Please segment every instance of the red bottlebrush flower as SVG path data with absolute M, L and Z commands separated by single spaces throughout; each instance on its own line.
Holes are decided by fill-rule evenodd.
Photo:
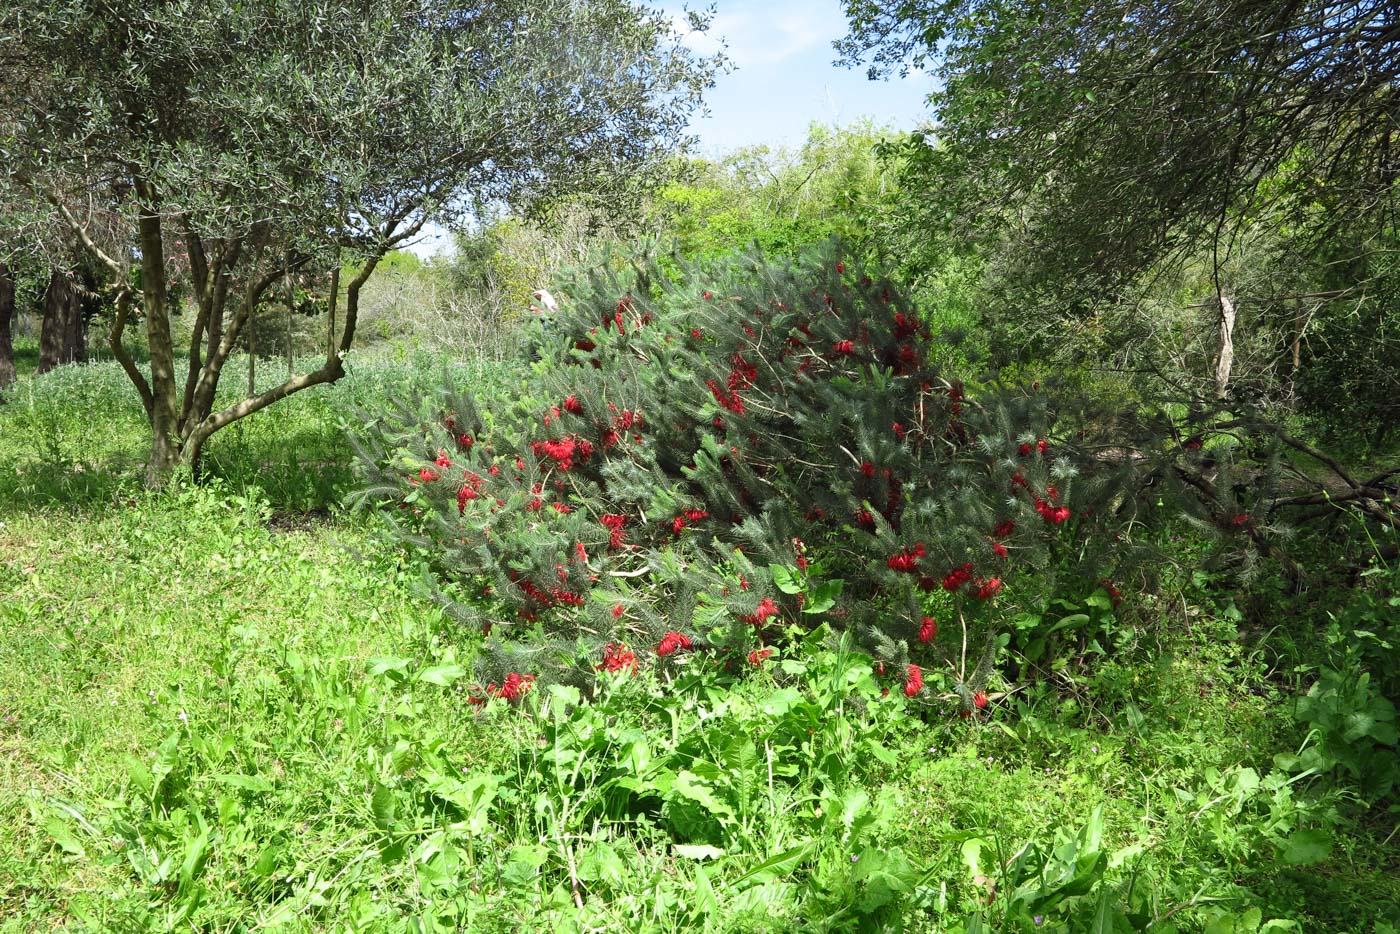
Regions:
M 523 471 L 525 468 L 525 463 L 522 457 L 517 457 L 514 462 L 514 466 L 517 471 Z
M 861 473 L 868 478 L 873 479 L 875 472 L 875 466 L 871 463 L 867 461 L 861 463 L 860 468 Z
M 743 576 L 739 575 L 740 589 L 745 592 L 749 590 L 751 585 L 749 581 Z
M 838 274 L 843 274 L 845 270 L 845 266 L 843 262 L 838 261 L 835 267 Z
M 885 666 L 883 661 L 876 661 L 873 666 L 873 670 L 876 675 L 882 677 L 885 675 Z
M 627 520 L 626 516 L 615 514 L 606 514 L 600 517 L 600 523 L 610 530 L 609 548 L 615 548 L 621 547 L 623 536 L 622 530 Z
M 489 697 L 499 697 L 511 702 L 519 701 L 530 690 L 535 679 L 535 675 L 525 675 L 512 672 L 507 674 L 502 684 L 498 685 L 494 683 L 489 684 L 485 690 L 485 695 Z M 485 698 L 477 696 L 469 696 L 469 702 L 478 705 L 485 703 Z
M 1105 578 L 1099 581 L 1111 598 L 1112 606 L 1116 608 L 1122 603 L 1122 597 L 1120 592 L 1115 586 L 1110 579 Z
M 747 622 L 760 627 L 770 618 L 780 614 L 780 610 L 772 599 L 766 597 L 761 599 L 754 613 L 747 615 L 740 616 L 741 621 Z
M 693 523 L 711 517 L 707 511 L 700 509 L 688 509 L 683 511 L 686 520 Z
M 496 476 L 500 474 L 500 469 L 498 465 L 494 464 L 488 469 L 488 473 L 492 476 Z
M 997 538 L 1006 538 L 1013 534 L 1015 527 L 1015 522 L 1009 519 L 998 524 L 994 529 L 992 535 Z
M 801 572 L 805 574 L 809 567 L 809 560 L 804 556 L 799 555 L 796 559 L 796 565 Z
M 1051 503 L 1058 503 L 1059 499 L 1059 490 L 1053 485 L 1047 485 L 1046 489 L 1046 493 Z
M 1061 524 L 1071 517 L 1072 513 L 1070 509 L 1066 507 L 1061 506 L 1051 509 L 1046 515 L 1046 520 L 1052 524 L 1057 525 Z
M 621 604 L 617 604 L 611 609 L 611 614 L 614 619 L 620 619 L 624 613 L 624 609 Z
M 1021 443 L 1018 448 L 1018 454 L 1022 457 L 1026 457 L 1030 455 L 1033 447 L 1028 443 Z
M 976 596 L 980 599 L 986 600 L 997 594 L 1003 587 L 1003 583 L 1001 579 L 997 578 L 992 578 L 979 582 Z
M 451 461 L 444 451 L 439 451 L 438 455 L 434 462 L 435 465 L 442 468 L 447 468 L 451 466 Z
M 1049 445 L 1045 439 L 1039 439 L 1036 443 L 1036 449 L 1039 454 L 1044 455 L 1048 453 Z
M 692 642 L 686 635 L 675 632 L 666 632 L 658 644 L 656 651 L 657 656 L 666 657 L 680 650 L 691 650 Z
M 582 542 L 575 542 L 575 552 L 580 562 L 587 563 L 588 557 L 585 546 Z
M 1200 450 L 1203 445 L 1203 441 L 1200 435 L 1193 435 L 1185 440 L 1183 444 L 1183 448 L 1190 450 Z
M 1249 523 L 1253 517 L 1248 512 L 1235 515 L 1230 520 L 1230 526 L 1233 528 L 1239 528 Z
M 904 687 L 904 692 L 907 697 L 911 698 L 922 692 L 924 684 L 922 672 L 919 666 L 914 664 L 907 665 L 907 675 Z
M 710 300 L 712 297 L 712 293 L 705 291 L 701 294 L 704 300 Z
M 833 348 L 833 352 L 840 355 L 844 355 L 848 356 L 854 354 L 855 349 L 854 342 L 850 340 L 841 340 L 834 343 Z
M 1011 478 L 1011 484 L 1014 486 L 1019 486 L 1029 490 L 1029 484 L 1025 477 L 1019 472 L 1015 472 Z
M 601 663 L 595 666 L 595 670 L 605 670 L 611 672 L 626 671 L 630 673 L 637 671 L 637 661 L 634 653 L 627 648 L 625 644 L 608 643 L 603 650 L 603 658 Z
M 426 468 L 421 469 L 418 475 L 419 479 L 423 482 L 433 482 L 440 479 L 440 475 L 435 471 L 430 468 Z
M 465 485 L 459 489 L 457 496 L 457 503 L 459 510 L 459 515 L 463 513 L 466 507 L 467 502 L 479 498 L 479 493 L 469 485 Z
M 926 555 L 926 550 L 923 542 L 918 542 L 913 550 L 901 552 L 888 559 L 887 563 L 891 570 L 903 573 L 915 573 L 917 569 L 917 561 Z
M 983 692 L 979 691 L 974 694 L 973 701 L 974 706 L 978 709 L 983 709 L 987 706 L 988 700 L 987 695 Z
M 550 505 L 555 511 L 561 514 L 569 514 L 572 510 L 570 506 L 561 502 L 555 502 Z
M 862 528 L 873 529 L 875 525 L 873 516 L 869 510 L 862 508 L 855 512 L 854 516 L 856 524 Z
M 892 426 L 892 430 L 898 439 L 904 440 L 907 433 L 905 426 L 899 422 L 895 422 Z
M 773 649 L 769 648 L 765 648 L 752 651 L 748 654 L 748 661 L 751 666 L 756 667 L 762 667 L 763 663 L 773 654 Z
M 692 328 L 690 332 L 693 339 L 700 340 L 703 336 L 701 331 L 697 328 Z
M 992 551 L 999 557 L 1004 559 L 1008 557 L 1008 550 L 1001 542 L 992 542 Z
M 465 434 L 465 433 L 457 437 L 456 442 L 459 448 L 459 449 L 468 450 L 474 446 L 475 440 L 470 434 Z
M 538 497 L 534 497 L 526 506 L 526 510 L 532 512 L 537 511 L 543 506 L 543 501 Z
M 957 590 L 971 579 L 974 565 L 969 562 L 960 567 L 953 570 L 943 578 L 942 585 L 945 590 L 952 592 Z
M 675 516 L 672 521 L 672 528 L 673 534 L 679 535 L 686 525 L 686 519 L 682 516 Z
M 583 407 L 581 403 L 574 394 L 570 394 L 565 400 L 563 404 L 563 409 L 568 412 L 578 415 L 583 413 Z
M 894 340 L 902 341 L 912 336 L 918 331 L 919 323 L 916 319 L 901 312 L 897 312 L 894 316 Z
M 938 630 L 936 620 L 932 617 L 923 617 L 921 627 L 919 631 L 918 638 L 920 643 L 928 644 L 936 638 Z

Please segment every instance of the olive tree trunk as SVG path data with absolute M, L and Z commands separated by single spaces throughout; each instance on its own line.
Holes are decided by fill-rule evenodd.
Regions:
M 0 261 L 0 388 L 4 388 L 16 380 L 16 371 L 13 359 L 12 325 L 15 303 L 15 281 L 6 264 Z
M 51 274 L 44 298 L 40 345 L 40 355 L 37 372 L 44 373 L 60 365 L 86 361 L 86 348 L 82 307 L 81 292 L 73 276 L 66 271 L 55 269 Z

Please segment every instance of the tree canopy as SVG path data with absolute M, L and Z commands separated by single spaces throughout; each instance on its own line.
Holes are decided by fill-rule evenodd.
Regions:
M 407 0 L 337 3 L 272 0 L 243 4 L 119 1 L 96 5 L 19 0 L 0 13 L 0 154 L 5 158 L 11 229 L 30 219 L 61 219 L 112 272 L 121 294 L 110 343 L 141 395 L 153 427 L 153 479 L 182 457 L 193 460 L 211 432 L 294 391 L 338 378 L 354 335 L 357 292 L 384 253 L 408 241 L 429 221 L 448 222 L 481 203 L 536 204 L 554 194 L 582 188 L 620 193 L 639 185 L 678 143 L 716 64 L 689 51 L 668 16 L 624 0 L 444 4 Z M 285 278 L 339 268 L 346 254 L 361 260 L 360 273 L 348 284 L 342 328 L 323 367 L 217 411 L 213 404 L 220 371 L 256 305 Z M 197 307 L 183 392 L 178 392 L 170 330 L 171 285 L 187 277 Z M 152 356 L 149 376 L 122 350 L 123 329 L 142 316 Z M 121 218 L 100 240 L 88 220 L 100 212 Z

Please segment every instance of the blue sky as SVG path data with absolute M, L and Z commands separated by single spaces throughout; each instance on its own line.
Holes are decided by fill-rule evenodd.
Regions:
M 839 0 L 713 0 L 716 14 L 708 33 L 687 40 L 698 52 L 713 52 L 722 40 L 735 67 L 731 74 L 721 75 L 707 98 L 709 115 L 692 121 L 692 132 L 699 136 L 702 152 L 713 154 L 747 144 L 800 145 L 808 126 L 813 121 L 843 125 L 867 116 L 898 129 L 912 129 L 926 118 L 925 99 L 933 87 L 931 78 L 920 73 L 884 81 L 868 81 L 864 69 L 833 66 L 836 55 L 831 43 L 845 34 L 846 24 Z M 663 7 L 675 13 L 681 9 L 681 3 L 667 2 Z
M 921 73 L 882 81 L 869 81 L 863 68 L 845 68 L 832 64 L 836 54 L 831 44 L 847 32 L 839 0 L 696 0 L 688 3 L 663 0 L 658 5 L 674 16 L 678 27 L 684 28 L 683 8 L 702 8 L 713 3 L 716 13 L 707 33 L 686 35 L 686 42 L 697 51 L 709 55 L 723 46 L 733 70 L 720 76 L 706 98 L 707 114 L 696 116 L 689 130 L 699 138 L 698 152 L 713 157 L 744 145 L 799 146 L 812 122 L 845 125 L 866 117 L 897 130 L 913 129 L 926 119 L 925 99 L 932 89 L 931 78 Z M 449 247 L 450 239 L 440 228 L 430 227 L 411 249 L 422 257 Z

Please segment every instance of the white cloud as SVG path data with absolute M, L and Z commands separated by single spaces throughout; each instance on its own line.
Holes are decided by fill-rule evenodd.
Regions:
M 845 33 L 845 21 L 835 3 L 814 4 L 807 0 L 779 0 L 775 2 L 754 2 L 750 0 L 719 0 L 717 13 L 706 33 L 693 31 L 683 15 L 673 15 L 673 21 L 688 46 L 702 54 L 712 54 L 723 46 L 736 67 L 743 68 L 778 64 L 809 51 L 826 59 L 833 57 L 828 43 Z

